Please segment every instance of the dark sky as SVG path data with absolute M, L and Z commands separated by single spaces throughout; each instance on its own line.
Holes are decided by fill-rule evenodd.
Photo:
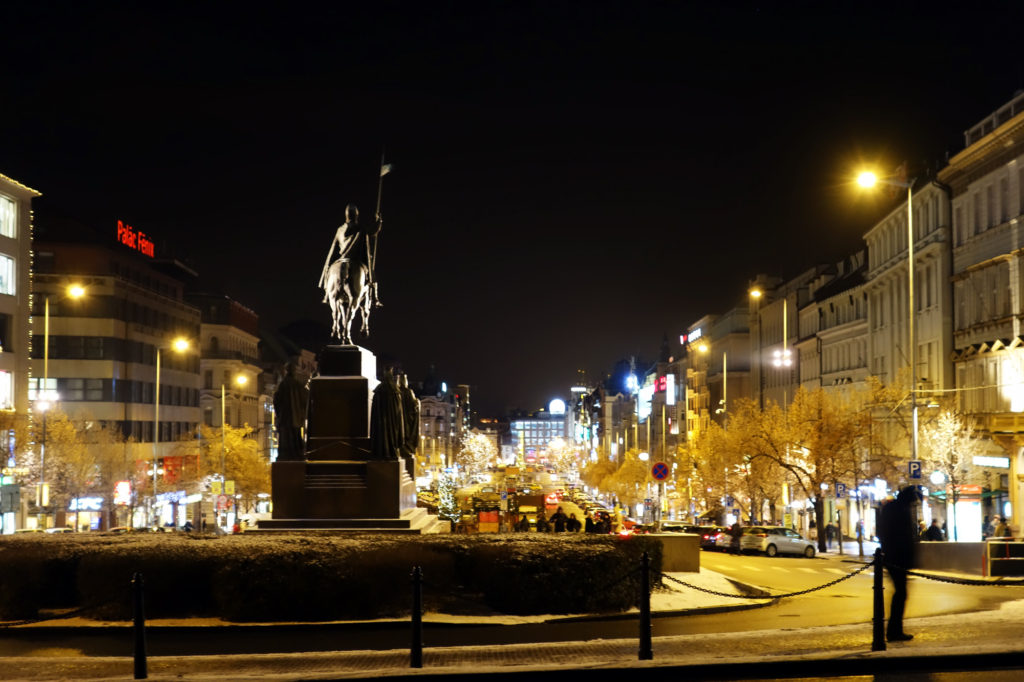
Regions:
M 0 172 L 41 191 L 36 217 L 71 216 L 103 228 L 125 219 L 195 266 L 209 290 L 229 293 L 276 327 L 298 318 L 330 321 L 316 284 L 327 249 L 349 201 L 372 217 L 381 148 L 395 168 L 385 179 L 378 277 L 384 307 L 374 314 L 372 338 L 358 341 L 376 352 L 401 359 L 414 380 L 433 362 L 449 383 L 469 383 L 476 406 L 492 414 L 511 406 L 536 409 L 575 383 L 578 368 L 597 378 L 626 356 L 654 359 L 664 333 L 674 340 L 685 325 L 744 300 L 747 282 L 760 272 L 790 277 L 817 262 L 834 261 L 862 246 L 862 235 L 892 204 L 855 195 L 846 182 L 863 161 L 891 167 L 907 159 L 913 174 L 925 174 L 962 147 L 962 133 L 1024 87 L 1024 3 L 928 3 L 520 2 L 151 3 L 6 2 L 0 44 Z

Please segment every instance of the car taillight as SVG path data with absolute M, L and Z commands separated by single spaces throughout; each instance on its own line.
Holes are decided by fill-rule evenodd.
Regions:
M 762 538 L 769 537 L 767 536 L 769 535 L 761 533 L 763 534 L 756 534 L 756 537 Z

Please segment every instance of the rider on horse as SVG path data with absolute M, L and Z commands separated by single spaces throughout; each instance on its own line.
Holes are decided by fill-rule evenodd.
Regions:
M 329 268 L 334 260 L 342 260 L 342 278 L 347 281 L 349 269 L 361 265 L 368 268 L 372 283 L 372 256 L 369 250 L 369 237 L 376 235 L 380 228 L 379 222 L 370 229 L 365 229 L 359 225 L 359 215 L 357 206 L 350 204 L 345 208 L 346 222 L 337 229 L 326 259 L 318 285 L 325 289 L 323 302 L 328 302 L 326 287 Z M 334 254 L 335 244 L 339 249 L 337 259 L 332 258 Z

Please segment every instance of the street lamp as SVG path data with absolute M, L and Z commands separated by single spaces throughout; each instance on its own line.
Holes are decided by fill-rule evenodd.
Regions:
M 226 385 L 222 382 L 221 401 L 221 429 L 222 433 L 221 470 L 222 480 L 226 482 L 226 468 L 225 463 L 226 441 L 225 436 L 226 428 Z M 240 388 L 245 386 L 249 378 L 243 374 L 238 374 L 234 379 L 234 383 Z
M 42 413 L 42 433 L 40 445 L 40 478 L 37 499 L 37 505 L 39 508 L 39 514 L 38 525 L 44 526 L 43 520 L 45 516 L 43 509 L 48 503 L 48 493 L 45 481 L 45 456 L 46 434 L 46 414 L 51 405 L 48 400 L 37 400 L 35 404 L 35 408 Z
M 48 384 L 49 313 L 50 301 L 50 296 L 48 293 L 44 295 L 44 352 L 43 381 L 42 385 L 37 387 L 37 400 L 49 400 L 47 392 Z M 76 300 L 81 298 L 85 295 L 86 291 L 80 284 L 72 284 L 67 287 L 63 296 L 58 298 L 70 298 Z
M 153 505 L 154 517 L 159 525 L 156 515 L 158 475 L 158 449 L 160 433 L 159 420 L 161 357 L 162 346 L 156 345 L 156 370 L 154 424 L 153 458 Z M 179 336 L 170 343 L 169 348 L 179 354 L 189 349 L 189 341 Z
M 43 354 L 43 374 L 42 383 L 36 387 L 35 408 L 42 413 L 42 435 L 40 443 L 40 477 L 38 501 L 41 507 L 46 505 L 47 499 L 45 477 L 46 413 L 57 398 L 56 392 L 48 391 L 49 321 L 50 296 L 48 292 L 44 297 L 44 331 Z M 64 294 L 58 298 L 68 298 L 76 300 L 82 298 L 86 292 L 83 286 L 76 284 L 72 284 L 66 287 Z
M 917 380 L 917 345 L 915 333 L 914 258 L 914 236 L 913 227 L 912 192 L 913 180 L 905 180 L 893 178 L 879 178 L 874 172 L 866 171 L 859 174 L 857 182 L 862 188 L 872 188 L 879 183 L 893 187 L 903 188 L 907 190 L 908 288 L 908 341 L 910 348 L 909 359 L 911 367 L 911 387 L 910 392 L 912 413 L 911 460 L 917 460 L 918 438 L 918 407 L 916 398 Z
M 749 296 L 755 304 L 755 312 L 757 328 L 757 356 L 758 402 L 759 409 L 764 409 L 763 372 L 763 364 L 761 355 L 762 351 L 762 340 L 760 313 L 760 301 L 764 294 L 763 290 L 755 286 L 748 291 Z

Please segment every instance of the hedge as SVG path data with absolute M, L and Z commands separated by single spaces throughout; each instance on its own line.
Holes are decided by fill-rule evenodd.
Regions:
M 136 571 L 144 576 L 147 618 L 216 617 L 238 622 L 318 621 L 402 617 L 409 614 L 411 567 L 423 567 L 425 610 L 446 613 L 523 615 L 621 612 L 636 604 L 639 587 L 639 556 L 647 550 L 655 572 L 661 568 L 661 544 L 656 538 L 579 535 L 437 535 L 429 536 L 294 534 L 247 534 L 214 538 L 177 533 L 116 535 L 88 534 L 0 536 L 0 619 L 31 619 L 48 609 L 82 608 L 84 616 L 108 620 L 126 620 L 131 618 L 130 581 Z

